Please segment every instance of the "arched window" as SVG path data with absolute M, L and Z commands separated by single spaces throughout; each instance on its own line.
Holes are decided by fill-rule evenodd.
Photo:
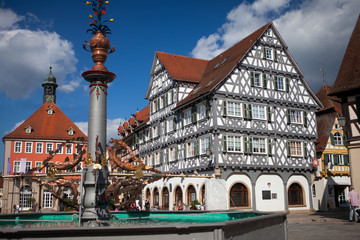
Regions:
M 201 189 L 200 196 L 200 201 L 202 204 L 203 206 L 205 203 L 205 185 L 203 185 Z
M 145 193 L 146 199 L 148 199 L 150 203 L 151 197 L 151 193 L 149 187 L 146 191 L 146 195 Z
M 159 192 L 157 188 L 154 189 L 153 202 L 153 206 L 155 207 L 159 207 Z
M 162 193 L 162 210 L 169 210 L 169 192 L 167 187 L 164 187 Z
M 230 207 L 244 207 L 249 205 L 248 202 L 248 193 L 247 189 L 244 185 L 240 183 L 237 183 L 231 188 L 230 193 Z
M 289 205 L 302 205 L 303 203 L 303 199 L 302 188 L 298 183 L 295 183 L 291 184 L 288 190 L 288 199 Z
M 20 202 L 19 207 L 20 205 L 20 210 L 28 210 L 32 207 L 32 203 L 34 202 L 31 201 L 32 197 L 32 190 L 30 186 L 26 185 L 26 186 L 21 187 L 20 192 Z
M 178 186 L 175 191 L 175 201 L 176 207 L 178 203 L 181 202 L 182 204 L 182 191 L 180 187 Z
M 196 191 L 194 187 L 195 186 L 190 185 L 188 188 L 187 194 L 188 192 L 188 197 L 187 201 L 188 199 L 188 204 L 190 205 L 192 201 L 194 201 L 196 198 Z
M 343 145 L 342 140 L 342 135 L 338 132 L 337 131 L 334 135 L 334 145 Z

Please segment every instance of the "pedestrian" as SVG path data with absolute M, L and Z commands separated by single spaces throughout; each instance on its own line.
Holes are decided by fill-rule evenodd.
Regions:
M 14 214 L 15 213 L 16 213 L 17 208 L 16 205 L 13 205 Z
M 39 204 L 38 211 L 39 212 L 41 212 L 41 204 Z
M 356 217 L 354 216 L 357 216 L 357 222 L 360 222 L 360 218 L 358 213 L 357 212 L 358 208 L 359 210 L 359 194 L 355 191 L 353 186 L 350 187 L 351 190 L 348 195 L 350 203 L 350 210 L 349 221 L 352 222 L 356 220 Z
M 148 213 L 150 210 L 150 203 L 149 199 L 146 199 L 145 204 L 145 209 Z
M 20 213 L 20 206 L 18 204 L 16 207 L 17 213 Z

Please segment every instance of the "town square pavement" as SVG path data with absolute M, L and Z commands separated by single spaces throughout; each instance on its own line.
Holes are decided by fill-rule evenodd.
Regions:
M 330 240 L 334 239 L 339 240 L 354 240 L 352 239 L 360 240 L 360 223 L 353 222 L 349 222 L 348 218 L 349 214 L 349 208 L 344 208 L 327 212 L 290 212 L 287 217 L 288 217 L 288 239 L 291 240 Z

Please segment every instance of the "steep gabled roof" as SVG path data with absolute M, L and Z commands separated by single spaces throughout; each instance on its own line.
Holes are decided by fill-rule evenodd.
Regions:
M 196 98 L 209 92 L 215 88 L 223 79 L 229 75 L 241 60 L 241 59 L 245 57 L 248 52 L 272 22 L 269 22 L 233 46 L 211 60 L 209 62 L 206 67 L 205 71 L 202 77 L 201 81 L 185 99 L 178 103 L 177 107 L 178 107 Z
M 183 81 L 197 83 L 201 81 L 204 71 L 209 61 L 205 60 L 188 57 L 172 54 L 160 52 L 155 52 L 161 62 L 164 66 L 166 70 L 173 80 Z
M 319 112 L 332 108 L 333 108 L 340 116 L 342 112 L 341 108 L 340 99 L 334 96 L 328 96 L 328 95 L 331 91 L 332 87 L 325 84 L 316 94 L 316 96 L 320 101 L 322 104 L 324 108 L 319 110 L 318 112 Z
M 340 95 L 352 90 L 360 89 L 360 15 L 359 15 L 354 29 L 351 36 L 344 56 L 335 82 L 332 90 L 330 94 L 333 95 Z
M 150 114 L 150 105 L 146 106 L 145 108 L 140 111 L 135 113 L 134 115 L 137 121 L 140 122 L 140 123 L 149 121 L 150 117 L 149 112 Z
M 30 139 L 53 140 L 66 140 L 79 137 L 88 138 L 60 109 L 55 103 L 50 103 L 46 102 L 36 111 L 27 119 L 19 126 L 13 131 L 4 137 L 3 139 Z M 71 136 L 69 135 L 67 130 L 72 127 L 74 130 L 74 134 Z M 24 129 L 31 125 L 31 133 L 26 133 Z M 48 114 L 48 109 L 50 108 L 54 109 L 52 114 Z

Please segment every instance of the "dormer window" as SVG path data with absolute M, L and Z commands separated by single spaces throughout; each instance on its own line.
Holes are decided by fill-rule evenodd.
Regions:
M 30 134 L 31 133 L 33 128 L 29 125 L 25 127 L 25 132 L 26 134 Z
M 272 36 L 272 32 L 271 29 L 268 29 L 266 32 L 267 37 L 268 36 Z
M 73 136 L 75 131 L 74 130 L 71 126 L 67 131 L 69 136 Z
M 47 109 L 48 116 L 49 115 L 53 115 L 54 111 L 52 107 L 53 106 L 49 106 Z

